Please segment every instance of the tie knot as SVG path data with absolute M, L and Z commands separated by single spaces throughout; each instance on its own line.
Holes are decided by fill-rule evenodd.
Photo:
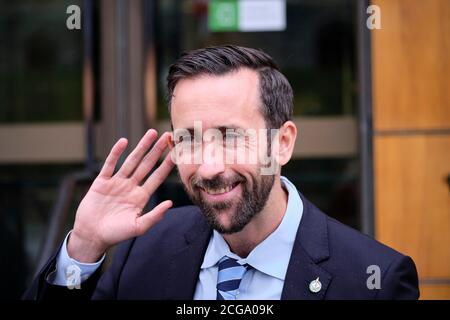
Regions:
M 235 267 L 246 267 L 246 265 L 242 265 L 238 263 L 236 259 L 226 256 L 224 256 L 224 257 L 220 259 L 218 265 L 219 271 L 223 270 L 224 269 Z

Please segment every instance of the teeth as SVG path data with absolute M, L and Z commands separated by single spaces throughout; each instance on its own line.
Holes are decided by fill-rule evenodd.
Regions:
M 226 193 L 232 190 L 232 186 L 226 186 L 228 187 L 217 189 L 213 189 L 205 188 L 205 191 L 209 194 L 214 195 Z

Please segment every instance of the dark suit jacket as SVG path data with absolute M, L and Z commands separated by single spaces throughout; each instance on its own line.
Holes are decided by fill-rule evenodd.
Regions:
M 419 296 L 417 272 L 412 259 L 340 223 L 324 214 L 301 195 L 304 206 L 304 210 L 291 256 L 282 293 L 282 299 L 417 299 Z M 198 208 L 193 206 L 187 206 L 170 210 L 162 220 L 143 236 L 124 242 L 118 246 L 111 265 L 101 276 L 99 270 L 81 285 L 81 289 L 70 290 L 65 287 L 51 285 L 45 280 L 48 274 L 55 269 L 55 254 L 43 268 L 31 287 L 23 297 L 27 299 L 61 298 L 100 299 L 193 299 L 201 265 L 212 232 Z M 367 268 L 371 265 L 379 266 L 381 273 L 381 289 L 368 289 L 367 284 L 368 275 Z M 309 290 L 309 283 L 318 277 L 323 287 L 317 294 Z

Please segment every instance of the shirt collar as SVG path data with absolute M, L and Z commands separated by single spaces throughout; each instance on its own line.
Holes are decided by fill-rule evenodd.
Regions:
M 201 268 L 203 269 L 207 268 L 214 267 L 223 256 L 226 256 L 237 259 L 239 263 L 243 264 L 247 263 L 259 271 L 284 281 L 297 231 L 303 212 L 303 203 L 295 186 L 286 178 L 282 176 L 280 176 L 281 182 L 288 192 L 288 201 L 286 210 L 281 223 L 271 234 L 251 251 L 247 258 L 243 259 L 230 251 L 230 248 L 220 233 L 214 230 L 207 248 Z

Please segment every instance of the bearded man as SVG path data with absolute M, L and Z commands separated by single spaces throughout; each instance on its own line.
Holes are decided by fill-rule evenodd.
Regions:
M 168 103 L 173 131 L 163 133 L 160 138 L 154 129 L 149 130 L 119 168 L 117 162 L 127 146 L 127 140 L 123 137 L 113 146 L 98 176 L 77 209 L 74 227 L 55 254 L 44 267 L 24 297 L 30 299 L 63 298 L 110 299 L 206 299 L 217 300 L 260 299 L 417 299 L 419 295 L 417 271 L 412 259 L 328 217 L 307 200 L 287 178 L 280 175 L 281 168 L 291 159 L 297 135 L 297 128 L 292 121 L 293 107 L 293 90 L 270 56 L 259 50 L 235 46 L 221 46 L 194 50 L 183 55 L 170 68 L 167 81 Z M 182 184 L 195 206 L 173 208 L 170 200 L 162 202 L 145 214 L 143 210 L 153 193 L 164 181 L 175 166 Z M 118 244 L 110 267 L 102 273 L 101 268 L 107 250 Z M 373 284 L 368 269 L 378 272 Z M 168 151 L 159 166 L 155 164 Z

